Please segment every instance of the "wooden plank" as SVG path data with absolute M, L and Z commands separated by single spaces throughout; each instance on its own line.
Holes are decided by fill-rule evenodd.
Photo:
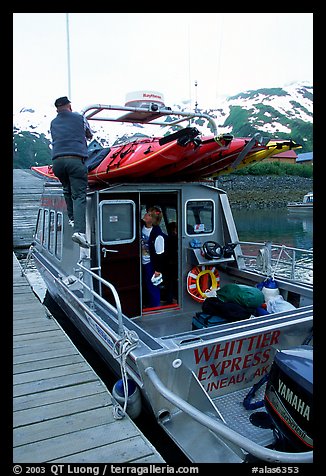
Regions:
M 73 354 L 66 356 L 60 357 L 56 357 L 52 359 L 46 359 L 41 361 L 31 362 L 25 362 L 21 364 L 13 364 L 13 374 L 17 374 L 26 372 L 31 371 L 43 369 L 50 369 L 54 367 L 83 361 L 82 357 L 78 354 Z
M 112 443 L 90 449 L 57 459 L 52 459 L 47 462 L 57 463 L 55 462 L 69 463 L 80 463 L 80 464 L 88 462 L 93 463 L 107 463 L 108 461 L 111 463 L 131 463 L 135 462 L 140 463 L 147 460 L 147 457 L 153 454 L 151 450 L 144 442 L 141 437 L 137 436 L 128 440 L 124 440 L 113 442 Z M 163 458 L 161 458 L 155 462 L 164 462 Z
M 61 377 L 87 371 L 89 371 L 89 365 L 85 362 L 82 362 L 74 364 L 67 365 L 51 368 L 51 378 Z M 31 382 L 36 382 L 42 380 L 46 380 L 49 374 L 49 369 L 44 369 L 42 370 L 30 371 L 22 374 L 14 375 L 13 380 L 14 385 L 19 384 Z
M 108 407 L 101 407 L 66 416 L 61 416 L 50 421 L 44 421 L 40 422 L 14 430 L 14 435 L 15 445 L 18 446 L 24 445 L 45 439 L 51 438 L 71 433 L 88 428 L 90 428 L 109 423 L 112 423 L 114 419 L 112 409 Z
M 87 371 L 54 378 L 48 378 L 43 380 L 37 381 L 21 384 L 14 385 L 13 391 L 13 395 L 15 396 L 31 394 L 34 394 L 38 392 L 43 392 L 52 388 L 64 388 L 70 385 L 76 385 L 80 383 L 85 382 L 95 381 L 97 377 L 91 369 Z
M 39 326 L 37 326 L 34 322 L 30 325 L 28 325 L 28 323 L 21 325 L 14 325 L 13 330 L 13 335 L 22 335 L 26 334 L 26 335 L 30 334 L 41 333 L 50 329 L 51 329 L 51 324 L 47 322 L 40 321 Z
M 38 341 L 36 346 L 44 346 L 48 345 L 48 347 L 53 343 L 66 342 L 66 337 L 58 330 L 49 329 L 49 332 L 46 331 L 42 333 L 42 336 L 38 337 Z M 13 347 L 17 349 L 21 347 L 26 347 L 30 346 L 34 339 L 34 335 L 27 334 L 23 335 L 17 335 L 13 336 Z
M 41 352 L 46 351 L 50 348 L 55 346 L 56 350 L 67 346 L 65 336 L 57 337 L 52 340 L 48 337 L 44 339 L 38 333 L 37 338 L 37 343 L 34 344 L 33 348 L 35 352 Z M 28 345 L 31 341 L 30 339 L 22 341 L 21 345 L 14 346 L 15 350 L 15 356 L 26 354 L 30 353 Z M 36 335 L 35 333 L 30 333 L 28 334 L 24 334 L 24 337 L 34 336 L 34 340 Z
M 54 418 L 65 416 L 69 416 L 76 413 L 80 413 L 88 410 L 105 406 L 112 406 L 107 393 L 105 392 L 99 394 L 89 395 L 76 399 L 74 398 L 56 403 L 36 407 L 24 410 L 14 411 L 13 425 L 14 429 L 20 426 L 33 424 L 38 422 L 50 420 Z
M 40 176 L 38 178 L 31 170 L 13 169 L 13 241 L 14 249 L 27 249 L 32 242 L 35 228 L 38 210 L 45 179 Z
M 76 354 L 78 354 L 78 351 L 72 347 L 65 347 L 47 351 L 34 353 L 25 353 L 19 356 L 14 356 L 14 364 L 21 363 L 32 362 L 40 360 L 44 360 L 61 356 L 66 356 Z
M 30 395 L 25 395 L 14 398 L 14 402 L 13 407 L 15 411 L 24 410 L 37 407 L 61 402 L 72 399 L 77 399 L 83 397 L 107 392 L 106 391 L 98 380 L 97 382 L 87 382 L 76 386 L 66 387 L 64 392 L 60 389 L 53 389 L 43 392 L 40 394 L 34 394 L 32 399 Z
M 124 448 L 124 454 L 135 453 L 135 457 L 139 455 L 139 451 L 135 451 L 137 447 L 144 443 L 137 430 L 133 425 L 129 425 L 128 420 L 123 419 L 92 428 L 81 430 L 72 434 L 71 433 L 45 440 L 21 446 L 15 448 L 15 462 L 47 462 L 73 455 L 83 453 L 88 453 L 90 449 L 106 446 L 116 442 L 116 435 L 119 434 L 122 441 L 118 441 Z M 147 455 L 150 448 L 146 447 Z

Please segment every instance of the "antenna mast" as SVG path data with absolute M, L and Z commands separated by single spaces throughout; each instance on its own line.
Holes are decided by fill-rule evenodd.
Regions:
M 68 78 L 68 96 L 71 101 L 71 82 L 70 63 L 70 46 L 69 27 L 69 13 L 66 13 L 66 24 L 67 44 L 67 58 Z

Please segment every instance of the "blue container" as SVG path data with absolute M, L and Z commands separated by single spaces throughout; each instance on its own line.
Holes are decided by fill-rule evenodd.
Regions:
M 123 380 L 121 379 L 116 382 L 114 387 L 116 392 L 120 397 L 124 397 L 125 396 L 124 389 Z M 132 395 L 135 391 L 137 386 L 136 387 L 136 383 L 133 380 L 129 379 L 127 380 L 128 388 L 128 397 Z
M 265 280 L 260 283 L 258 283 L 256 287 L 261 290 L 262 290 L 263 287 L 270 289 L 278 289 L 278 286 L 276 282 L 273 278 L 266 278 Z
M 135 419 L 140 415 L 141 411 L 141 396 L 140 391 L 136 383 L 132 379 L 128 379 L 127 382 L 128 387 L 128 391 L 127 404 L 126 411 L 130 418 Z M 112 391 L 112 396 L 123 408 L 125 403 L 125 395 L 124 391 L 123 380 L 121 379 L 114 384 Z

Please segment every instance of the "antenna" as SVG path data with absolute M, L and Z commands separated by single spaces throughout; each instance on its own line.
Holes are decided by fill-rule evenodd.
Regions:
M 68 78 L 68 96 L 71 101 L 71 82 L 70 63 L 70 47 L 69 28 L 69 13 L 66 13 L 66 23 L 67 43 L 67 58 Z
M 194 108 L 195 112 L 197 112 L 198 101 L 197 100 L 197 87 L 198 83 L 196 79 L 194 84 L 195 86 L 195 110 Z
M 217 28 L 217 32 L 219 32 L 219 36 L 217 36 L 217 63 L 216 82 L 216 100 L 218 99 L 220 91 L 220 83 L 221 61 L 222 52 L 223 32 L 223 14 L 219 14 L 217 18 L 217 22 L 216 26 Z
M 192 103 L 191 84 L 191 64 L 190 45 L 190 25 L 188 22 L 188 35 L 187 39 L 188 49 L 188 72 L 189 90 L 190 108 L 191 108 Z

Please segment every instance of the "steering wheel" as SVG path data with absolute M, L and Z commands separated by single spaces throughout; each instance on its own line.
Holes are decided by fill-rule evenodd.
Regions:
M 223 250 L 222 246 L 218 243 L 213 241 L 208 241 L 203 244 L 202 248 L 203 254 L 206 259 L 212 260 L 221 258 L 223 254 Z
M 237 243 L 229 243 L 223 247 L 223 254 L 224 258 L 230 258 L 233 254 L 234 250 L 237 245 Z

